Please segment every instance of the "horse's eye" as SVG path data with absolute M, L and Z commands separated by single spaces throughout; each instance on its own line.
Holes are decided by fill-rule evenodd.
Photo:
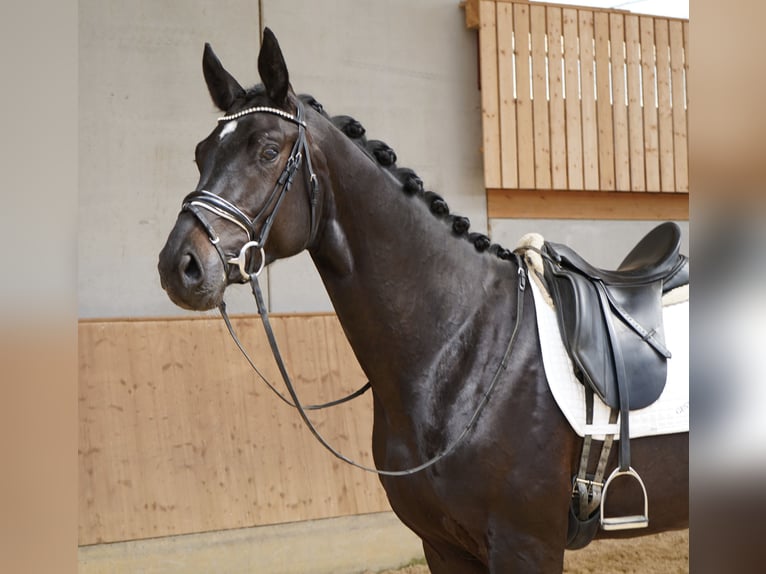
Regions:
M 273 161 L 278 157 L 279 153 L 279 149 L 275 146 L 268 146 L 262 151 L 261 156 L 263 160 L 269 161 Z

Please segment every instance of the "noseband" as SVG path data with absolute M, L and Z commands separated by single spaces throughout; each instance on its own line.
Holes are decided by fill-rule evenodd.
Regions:
M 293 115 L 279 109 L 265 106 L 252 107 L 233 114 L 218 118 L 219 123 L 233 120 L 255 113 L 269 113 L 298 125 L 298 133 L 285 166 L 274 187 L 258 213 L 252 219 L 234 204 L 222 197 L 206 190 L 194 191 L 185 197 L 182 204 L 182 211 L 188 211 L 193 214 L 207 232 L 209 239 L 216 249 L 224 267 L 224 277 L 228 277 L 229 265 L 237 264 L 241 282 L 247 282 L 252 274 L 258 275 L 263 270 L 265 263 L 264 247 L 276 215 L 304 159 L 308 174 L 310 207 L 310 238 L 313 237 L 317 223 L 316 209 L 318 196 L 318 180 L 312 166 L 306 133 L 305 110 L 302 102 L 297 99 L 297 113 Z M 241 248 L 237 257 L 227 257 L 219 244 L 220 238 L 203 214 L 201 209 L 234 223 L 246 233 L 248 240 Z M 256 257 L 247 258 L 248 251 L 253 248 L 260 251 L 260 262 L 256 269 Z

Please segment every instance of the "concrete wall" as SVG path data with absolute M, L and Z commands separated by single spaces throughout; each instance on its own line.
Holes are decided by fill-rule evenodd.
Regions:
M 182 197 L 196 185 L 196 169 L 192 162 L 194 145 L 214 127 L 216 114 L 200 73 L 203 42 L 210 41 L 225 65 L 243 84 L 255 83 L 260 17 L 279 37 L 296 91 L 313 93 L 331 114 L 349 114 L 361 120 L 371 137 L 388 142 L 396 151 L 401 165 L 414 168 L 430 188 L 446 197 L 453 212 L 469 216 L 476 231 L 488 230 L 482 179 L 480 104 L 478 87 L 476 32 L 467 30 L 457 0 L 338 0 L 331 2 L 307 2 L 300 0 L 190 0 L 167 2 L 140 0 L 132 2 L 80 0 L 80 80 L 79 313 L 81 317 L 152 317 L 187 313 L 173 306 L 160 288 L 156 270 L 157 255 L 175 219 Z M 574 246 L 604 265 L 616 262 L 652 223 L 494 220 L 488 225 L 494 239 L 509 247 L 525 231 L 534 230 Z M 273 311 L 330 311 L 329 300 L 307 254 L 274 264 L 267 272 L 269 304 Z M 233 312 L 254 312 L 247 287 L 232 287 L 226 297 Z

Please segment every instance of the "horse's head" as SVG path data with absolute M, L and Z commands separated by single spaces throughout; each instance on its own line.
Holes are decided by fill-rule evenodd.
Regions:
M 311 163 L 303 106 L 290 87 L 287 67 L 276 39 L 270 30 L 266 28 L 258 60 L 258 69 L 263 84 L 246 90 L 226 71 L 208 44 L 203 54 L 203 72 L 212 100 L 225 114 L 210 135 L 196 146 L 195 159 L 200 175 L 196 190 L 184 199 L 181 212 L 160 254 L 158 267 L 162 285 L 172 300 L 180 306 L 195 310 L 211 309 L 222 301 L 224 290 L 229 283 L 246 281 L 248 277 L 273 260 L 298 253 L 310 244 L 316 229 L 317 182 Z

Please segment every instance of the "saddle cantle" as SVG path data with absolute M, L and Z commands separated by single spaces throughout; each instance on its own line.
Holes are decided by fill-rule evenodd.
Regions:
M 611 408 L 621 408 L 618 379 L 622 378 L 629 410 L 645 408 L 660 396 L 665 384 L 669 352 L 665 347 L 662 320 L 662 294 L 689 281 L 688 258 L 680 253 L 680 230 L 677 224 L 669 221 L 654 228 L 633 248 L 615 271 L 595 268 L 569 247 L 547 241 L 543 246 L 545 277 L 555 306 L 563 341 L 577 370 L 577 377 L 592 389 Z

